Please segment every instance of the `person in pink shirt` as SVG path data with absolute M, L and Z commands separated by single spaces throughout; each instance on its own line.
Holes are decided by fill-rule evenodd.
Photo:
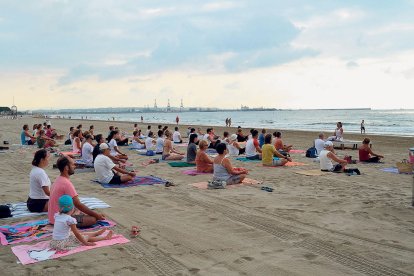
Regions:
M 57 161 L 57 166 L 60 172 L 60 174 L 52 185 L 51 187 L 48 210 L 48 218 L 50 224 L 54 224 L 54 217 L 56 213 L 59 213 L 59 205 L 58 201 L 61 196 L 66 194 L 72 197 L 75 206 L 77 210 L 72 215 L 72 217 L 76 218 L 78 227 L 85 227 L 90 226 L 94 224 L 99 220 L 104 220 L 105 218 L 103 215 L 91 210 L 86 206 L 80 202 L 78 195 L 74 186 L 70 180 L 70 175 L 74 174 L 75 164 L 72 158 L 66 156 L 62 156 Z

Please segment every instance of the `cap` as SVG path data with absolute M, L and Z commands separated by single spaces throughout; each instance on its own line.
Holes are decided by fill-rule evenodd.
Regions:
M 327 147 L 333 146 L 333 143 L 330 141 L 326 141 L 324 144 L 325 149 Z
M 70 196 L 65 194 L 66 195 L 61 196 L 58 201 L 59 205 L 59 208 L 61 212 L 65 212 L 66 213 L 72 210 L 74 206 L 73 205 L 73 200 Z
M 231 142 L 232 141 L 235 141 L 237 139 L 237 135 L 236 134 L 232 134 L 230 137 Z
M 101 150 L 109 149 L 109 147 L 107 143 L 102 143 L 102 145 L 101 143 L 99 147 L 100 149 Z

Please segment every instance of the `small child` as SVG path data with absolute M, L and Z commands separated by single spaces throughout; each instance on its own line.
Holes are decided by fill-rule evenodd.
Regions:
M 77 220 L 70 216 L 74 211 L 73 199 L 68 195 L 64 195 L 59 198 L 58 204 L 59 202 L 60 213 L 55 213 L 55 222 L 53 232 L 53 239 L 50 244 L 50 247 L 55 250 L 61 251 L 65 251 L 73 249 L 81 245 L 94 246 L 96 241 L 107 240 L 112 239 L 113 231 L 109 230 L 108 234 L 104 236 L 98 236 L 104 233 L 107 229 L 102 229 L 98 231 L 92 232 L 79 232 L 76 226 Z

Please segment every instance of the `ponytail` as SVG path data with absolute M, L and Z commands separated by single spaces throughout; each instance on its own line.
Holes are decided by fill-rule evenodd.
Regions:
M 44 149 L 40 149 L 42 150 L 39 150 L 35 153 L 32 163 L 33 166 L 39 166 L 41 160 L 47 157 L 47 151 Z

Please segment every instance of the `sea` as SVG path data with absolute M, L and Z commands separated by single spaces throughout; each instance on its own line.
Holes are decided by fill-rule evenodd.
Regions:
M 179 123 L 186 125 L 217 126 L 225 126 L 225 122 L 226 118 L 231 118 L 232 126 L 236 127 L 240 126 L 244 128 L 267 128 L 285 130 L 296 130 L 332 132 L 335 130 L 337 121 L 343 122 L 344 133 L 360 133 L 360 124 L 363 119 L 365 123 L 366 134 L 373 134 L 414 137 L 414 109 L 385 110 L 363 109 L 359 109 L 329 110 L 323 109 L 321 110 L 288 110 L 254 111 L 223 111 L 201 112 L 154 112 L 118 113 L 84 113 L 78 112 L 53 115 L 52 117 L 60 116 L 69 117 L 73 119 L 86 119 L 110 121 L 129 121 L 133 123 L 141 121 L 143 115 L 144 123 L 153 124 L 170 124 L 175 123 L 176 116 L 179 116 Z

